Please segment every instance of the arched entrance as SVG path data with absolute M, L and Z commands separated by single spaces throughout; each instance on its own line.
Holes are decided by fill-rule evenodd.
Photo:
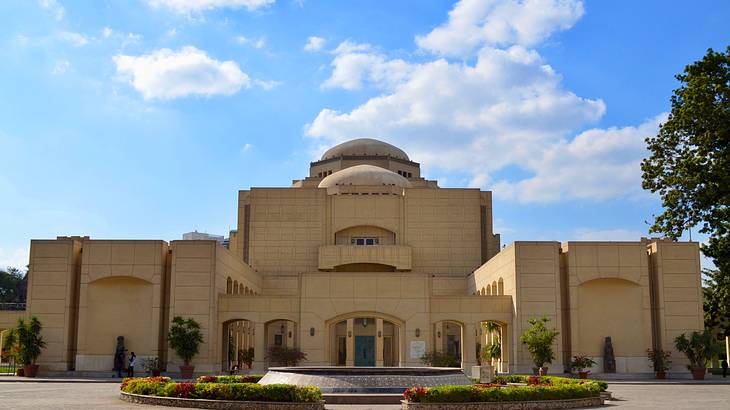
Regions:
M 297 346 L 296 340 L 297 338 L 296 323 L 293 321 L 285 319 L 277 319 L 266 322 L 264 327 L 265 331 L 264 345 L 266 346 L 265 356 L 268 356 L 272 347 L 293 348 Z M 284 364 L 274 362 L 269 358 L 267 358 L 267 366 L 279 366 Z
M 236 367 L 239 369 L 247 369 L 253 360 L 254 354 L 255 327 L 253 322 L 243 319 L 233 319 L 223 323 L 223 327 L 221 369 L 223 371 L 229 371 Z
M 456 363 L 461 363 L 464 356 L 463 353 L 463 333 L 464 329 L 462 324 L 460 322 L 448 320 L 445 320 L 434 323 L 434 345 L 435 351 L 453 358 Z
M 506 323 L 495 320 L 485 320 L 478 323 L 477 356 L 477 360 L 482 363 L 490 364 L 495 366 L 497 372 L 508 372 L 509 354 L 509 342 Z
M 330 361 L 332 365 L 345 366 L 395 367 L 400 366 L 403 335 L 403 323 L 396 319 L 385 315 L 374 313 L 344 315 L 329 321 L 330 335 Z

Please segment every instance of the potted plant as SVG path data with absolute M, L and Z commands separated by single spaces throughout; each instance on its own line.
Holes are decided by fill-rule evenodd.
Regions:
M 150 375 L 154 377 L 160 376 L 160 368 L 159 361 L 158 357 L 149 357 L 143 360 L 142 360 L 141 364 L 144 370 Z
M 247 348 L 249 349 L 239 349 L 238 354 L 238 359 L 240 363 L 244 363 L 247 367 L 249 369 L 251 369 L 254 358 L 254 348 L 252 347 Z
M 181 376 L 184 379 L 193 379 L 194 367 L 190 365 L 190 361 L 199 351 L 200 346 L 203 342 L 203 336 L 200 328 L 200 324 L 192 318 L 184 319 L 177 315 L 173 320 L 168 337 L 168 341 L 170 346 L 184 362 L 184 366 L 180 366 Z
M 582 355 L 577 355 L 572 358 L 571 365 L 571 369 L 578 371 L 580 379 L 587 379 L 589 371 L 584 370 L 591 367 L 597 363 L 588 356 Z
M 271 346 L 265 358 L 281 366 L 297 366 L 301 360 L 307 360 L 306 354 L 296 347 L 291 348 L 283 346 Z
M 37 317 L 32 317 L 27 323 L 24 318 L 19 318 L 15 329 L 11 332 L 14 344 L 17 344 L 17 357 L 23 366 L 23 373 L 25 377 L 36 377 L 39 367 L 35 362 L 40 355 L 42 350 L 46 345 L 41 335 L 42 326 Z
M 707 361 L 716 355 L 720 353 L 719 345 L 715 342 L 714 337 L 710 331 L 706 329 L 701 332 L 693 331 L 688 338 L 684 333 L 675 338 L 674 343 L 677 350 L 685 354 L 689 361 L 687 368 L 691 371 L 695 380 L 703 380 L 705 376 L 707 365 Z
M 653 368 L 656 373 L 656 379 L 666 379 L 666 371 L 670 369 L 671 365 L 671 352 L 660 349 L 647 349 L 647 357 Z
M 532 356 L 535 367 L 533 370 L 534 375 L 547 374 L 548 368 L 544 364 L 551 364 L 555 357 L 552 345 L 559 334 L 555 329 L 548 329 L 546 325 L 549 320 L 546 316 L 541 318 L 534 318 L 529 320 L 530 327 L 521 335 L 520 339 L 523 344 L 527 345 L 528 350 Z

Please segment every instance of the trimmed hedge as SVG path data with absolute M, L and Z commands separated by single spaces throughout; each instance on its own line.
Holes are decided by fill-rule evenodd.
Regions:
M 599 397 L 601 390 L 597 383 L 571 384 L 566 383 L 555 385 L 539 385 L 498 387 L 474 385 L 468 386 L 441 386 L 425 388 L 421 387 L 411 388 L 404 393 L 404 397 L 407 401 L 425 403 L 456 403 L 479 402 L 502 402 L 525 401 L 557 400 Z
M 209 375 L 207 376 L 201 376 L 196 379 L 197 383 L 256 383 L 263 378 L 263 375 Z
M 151 378 L 126 378 L 121 385 L 121 391 L 132 394 L 166 397 L 221 400 L 282 402 L 310 403 L 322 401 L 322 394 L 319 388 L 307 386 L 303 387 L 284 384 L 261 385 L 254 383 L 238 383 L 226 378 L 224 382 L 176 383 L 165 377 L 155 377 Z
M 493 383 L 499 384 L 514 383 L 521 383 L 532 384 L 533 380 L 537 379 L 538 384 L 545 385 L 545 384 L 552 385 L 582 385 L 590 383 L 594 383 L 598 385 L 601 391 L 605 391 L 608 387 L 608 383 L 600 380 L 584 379 L 579 379 L 566 377 L 550 376 L 515 375 L 507 375 L 503 376 L 498 376 L 494 378 Z

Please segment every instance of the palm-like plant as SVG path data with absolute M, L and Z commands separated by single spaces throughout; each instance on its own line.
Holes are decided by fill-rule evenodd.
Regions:
M 676 337 L 674 341 L 676 349 L 685 354 L 689 361 L 689 365 L 687 366 L 690 371 L 702 369 L 704 370 L 707 366 L 707 361 L 717 354 L 721 351 L 713 336 L 712 332 L 706 329 L 702 332 L 692 332 L 688 338 L 684 333 Z
M 183 359 L 185 366 L 189 366 L 193 357 L 199 353 L 199 348 L 203 341 L 203 336 L 201 330 L 200 324 L 192 318 L 184 319 L 177 315 L 173 320 L 168 337 L 170 347 Z
M 40 355 L 43 348 L 45 348 L 46 344 L 41 335 L 42 326 L 37 317 L 32 317 L 27 323 L 23 318 L 19 318 L 13 336 L 16 340 L 19 348 L 18 357 L 21 363 L 25 365 L 33 365 Z

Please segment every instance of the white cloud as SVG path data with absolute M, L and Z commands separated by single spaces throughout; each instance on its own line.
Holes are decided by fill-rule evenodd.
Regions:
M 249 88 L 251 84 L 249 76 L 241 70 L 235 61 L 219 61 L 211 58 L 203 51 L 191 46 L 187 46 L 178 51 L 167 49 L 160 49 L 150 54 L 138 56 L 118 55 L 114 57 L 118 74 L 128 82 L 147 99 L 171 99 L 193 95 L 231 95 L 237 92 L 242 88 Z
M 556 30 L 570 27 L 582 13 L 582 3 L 567 1 L 506 1 L 500 2 L 490 1 L 478 21 L 492 23 L 509 15 L 514 26 L 509 35 L 497 36 L 489 30 L 469 47 L 480 47 L 472 62 L 453 61 L 443 58 L 417 63 L 389 58 L 370 45 L 343 41 L 333 52 L 332 74 L 321 86 L 354 90 L 369 86 L 383 89 L 384 93 L 347 112 L 324 108 L 306 128 L 306 135 L 317 139 L 316 145 L 333 144 L 347 139 L 363 137 L 380 138 L 402 147 L 420 162 L 443 173 L 455 172 L 468 175 L 471 186 L 492 189 L 502 198 L 526 202 L 546 202 L 573 199 L 600 200 L 627 195 L 637 195 L 641 192 L 639 162 L 645 154 L 644 138 L 655 133 L 665 115 L 660 115 L 639 125 L 616 128 L 582 130 L 601 119 L 607 108 L 602 100 L 581 97 L 563 87 L 560 76 L 537 52 L 521 44 L 537 44 Z M 486 7 L 464 0 L 452 11 L 447 24 L 434 30 L 432 34 L 456 24 L 465 7 Z
M 66 73 L 70 68 L 70 62 L 67 60 L 60 60 L 55 63 L 51 71 L 51 74 L 58 75 L 60 75 Z
M 245 143 L 241 150 L 242 155 L 244 153 L 246 153 L 252 150 L 254 146 L 252 144 L 248 143 Z
M 110 27 L 104 27 L 102 30 L 102 34 L 104 38 L 108 38 L 112 35 L 113 31 Z
M 369 44 L 360 44 L 344 41 L 332 52 L 336 55 L 331 64 L 333 68 L 332 75 L 322 84 L 323 88 L 342 88 L 348 90 L 356 90 L 361 88 L 367 83 L 383 88 L 389 88 L 403 81 L 416 66 L 399 59 L 388 61 L 384 55 L 376 51 Z
M 421 48 L 440 55 L 463 56 L 484 45 L 498 46 L 513 45 L 532 46 L 538 44 L 554 32 L 569 29 L 584 13 L 583 3 L 578 0 L 462 0 L 450 11 L 448 21 L 424 36 L 418 36 L 416 42 Z
M 23 247 L 11 250 L 0 248 L 0 268 L 12 267 L 24 270 L 29 263 L 29 249 L 26 247 Z
M 269 80 L 260 80 L 256 79 L 255 81 L 254 79 L 254 84 L 259 87 L 266 91 L 272 90 L 273 89 L 281 85 L 283 83 L 279 81 Z
M 241 8 L 245 8 L 250 11 L 269 6 L 275 2 L 275 0 L 146 0 L 152 7 L 165 7 L 179 13 L 195 13 L 220 8 L 230 8 L 234 9 Z
M 65 10 L 63 6 L 56 0 L 39 0 L 38 3 L 40 7 L 50 12 L 56 20 L 62 20 L 65 14 Z
M 322 50 L 326 42 L 325 38 L 314 36 L 310 36 L 305 46 L 304 45 L 304 50 L 310 52 L 314 52 Z
M 625 195 L 637 195 L 641 193 L 640 166 L 641 159 L 647 155 L 644 138 L 656 134 L 660 123 L 666 120 L 667 114 L 662 114 L 635 127 L 631 126 L 622 128 L 592 129 L 582 132 L 570 141 L 563 140 L 546 147 L 540 155 L 525 160 L 521 165 L 535 175 L 516 182 L 497 182 L 494 186 L 495 194 L 504 199 L 510 198 L 522 202 L 547 202 L 565 199 L 596 199 L 600 200 Z
M 246 45 L 250 45 L 258 49 L 263 49 L 266 45 L 266 41 L 265 37 L 254 38 L 250 38 L 243 36 L 236 36 L 235 41 L 239 44 Z
M 63 31 L 58 35 L 60 39 L 76 47 L 80 47 L 85 45 L 89 43 L 89 39 L 85 36 L 79 33 L 73 32 Z

